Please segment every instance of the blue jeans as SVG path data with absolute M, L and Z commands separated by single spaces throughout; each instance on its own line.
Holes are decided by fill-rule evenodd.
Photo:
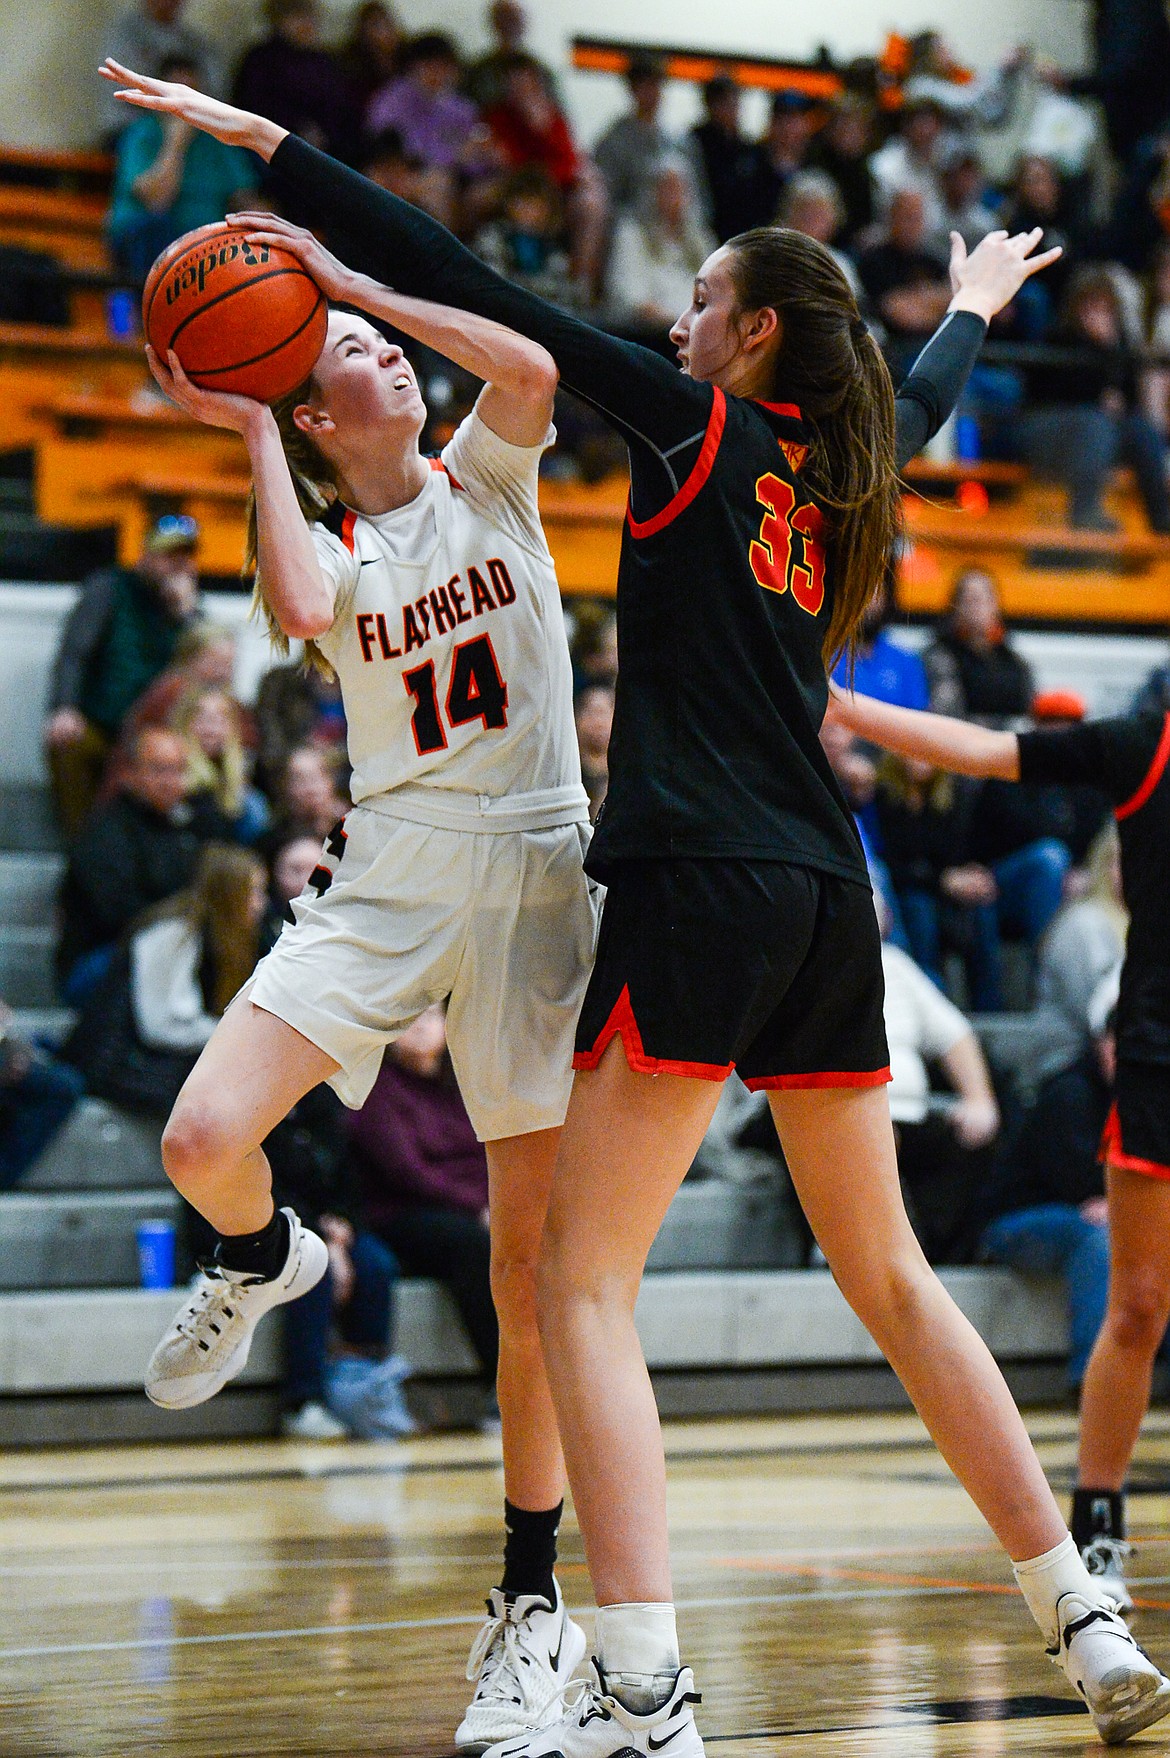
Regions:
M 81 1074 L 69 1066 L 38 1056 L 25 1075 L 15 1083 L 0 1088 L 0 1190 L 8 1190 L 16 1185 L 66 1119 L 85 1090 Z
M 1066 1374 L 1071 1388 L 1078 1389 L 1106 1310 L 1109 1276 L 1109 1229 L 1086 1220 L 1072 1204 L 1050 1203 L 1006 1214 L 987 1225 L 980 1239 L 980 1254 L 984 1260 L 1034 1274 L 1060 1274 L 1067 1283 L 1070 1324 L 1070 1353 Z
M 952 925 L 961 921 L 962 933 L 956 935 L 956 949 L 961 950 L 966 972 L 970 1007 L 977 1012 L 998 1011 L 1002 1004 L 998 917 L 996 904 L 965 906 L 947 903 L 945 913 Z M 915 889 L 902 891 L 899 896 L 910 954 L 938 986 L 945 989 L 941 963 L 944 908 L 935 892 Z
M 290 1409 L 297 1409 L 307 1402 L 325 1403 L 325 1373 L 329 1355 L 329 1341 L 335 1318 L 332 1275 L 328 1270 L 314 1288 L 285 1308 L 284 1323 L 286 1365 L 285 1402 Z M 355 1275 L 353 1292 L 347 1305 L 336 1314 L 337 1324 L 346 1341 L 355 1348 L 379 1359 L 386 1354 L 389 1344 L 393 1288 L 400 1272 L 396 1258 L 376 1235 L 359 1230 L 351 1252 Z
M 1165 450 L 1159 434 L 1145 416 L 1135 411 L 1115 416 L 1094 405 L 1033 408 L 1022 416 L 1022 444 L 1033 467 L 1066 483 L 1070 496 L 1070 525 L 1091 528 L 1103 518 L 1101 500 L 1112 468 L 1120 461 L 1132 465 L 1151 528 L 1158 533 L 1170 530 L 1170 502 L 1165 473 Z
M 1030 946 L 1036 943 L 1052 922 L 1062 903 L 1065 878 L 1071 865 L 1071 854 L 1067 846 L 1056 837 L 1044 837 L 993 863 L 992 867 L 999 889 L 997 908 L 1000 928 L 1010 936 L 1024 939 Z

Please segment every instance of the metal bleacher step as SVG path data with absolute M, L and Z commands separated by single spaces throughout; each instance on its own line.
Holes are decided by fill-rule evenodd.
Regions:
M 123 1113 L 101 1099 L 83 1098 L 21 1183 L 21 1192 L 49 1191 L 66 1192 L 172 1190 L 162 1166 L 160 1150 L 161 1124 Z
M 0 1290 L 52 1290 L 123 1287 L 134 1284 L 138 1277 L 136 1227 L 144 1219 L 178 1220 L 180 1201 L 173 1189 L 136 1191 L 70 1192 L 23 1191 L 0 1194 Z

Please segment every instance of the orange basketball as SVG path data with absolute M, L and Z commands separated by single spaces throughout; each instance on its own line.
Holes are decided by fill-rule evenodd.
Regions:
M 188 233 L 163 251 L 150 270 L 143 293 L 143 323 L 147 338 L 165 364 L 168 349 L 173 349 L 190 379 L 202 388 L 240 394 L 270 403 L 306 380 L 324 345 L 328 302 L 294 255 L 277 247 L 248 245 L 245 234 L 221 221 Z

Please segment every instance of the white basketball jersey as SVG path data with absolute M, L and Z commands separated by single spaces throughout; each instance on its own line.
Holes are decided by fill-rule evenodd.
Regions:
M 425 486 L 410 504 L 383 515 L 368 516 L 337 506 L 312 529 L 320 565 L 335 591 L 336 621 L 317 644 L 338 675 L 347 720 L 353 801 L 425 823 L 503 830 L 544 827 L 588 819 L 573 718 L 571 668 L 553 562 L 538 518 L 538 462 L 553 433 L 538 447 L 522 448 L 503 441 L 473 411 L 432 466 Z

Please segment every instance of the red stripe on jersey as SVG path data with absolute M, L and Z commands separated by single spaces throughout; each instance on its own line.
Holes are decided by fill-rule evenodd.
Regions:
M 353 510 L 347 508 L 343 517 L 341 535 L 341 540 L 351 555 L 355 553 L 355 546 L 354 533 L 357 515 Z
M 687 480 L 660 512 L 644 522 L 634 520 L 631 507 L 627 506 L 627 520 L 631 534 L 636 540 L 651 536 L 663 529 L 691 504 L 708 479 L 716 457 L 726 421 L 726 400 L 721 388 L 715 387 L 713 404 L 700 454 Z
M 1166 716 L 1161 737 L 1149 769 L 1141 785 L 1129 800 L 1115 809 L 1115 818 L 1120 821 L 1130 817 L 1145 805 L 1161 780 L 1170 757 L 1170 711 Z
M 455 478 L 441 458 L 432 456 L 428 461 L 431 470 L 446 475 L 454 488 L 463 493 L 462 485 Z
M 769 402 L 762 399 L 753 399 L 762 407 L 778 415 L 802 421 L 801 409 L 795 404 Z
M 1099 1150 L 1099 1158 L 1107 1165 L 1151 1177 L 1170 1180 L 1170 1167 L 1160 1163 L 1125 1154 L 1123 1150 L 1119 1117 L 1116 1103 L 1114 1103 L 1108 1115 Z
M 839 1088 L 867 1088 L 888 1084 L 892 1079 L 891 1069 L 887 1066 L 881 1069 L 870 1071 L 821 1072 L 750 1078 L 744 1077 L 744 1083 L 750 1091 L 773 1090 L 797 1090 Z
M 734 1064 L 720 1065 L 662 1059 L 647 1055 L 633 1011 L 627 985 L 622 991 L 609 1017 L 590 1050 L 576 1053 L 573 1058 L 573 1069 L 586 1071 L 596 1069 L 605 1051 L 614 1037 L 620 1035 L 628 1065 L 632 1072 L 654 1074 L 665 1073 L 712 1081 L 724 1081 L 732 1071 Z

